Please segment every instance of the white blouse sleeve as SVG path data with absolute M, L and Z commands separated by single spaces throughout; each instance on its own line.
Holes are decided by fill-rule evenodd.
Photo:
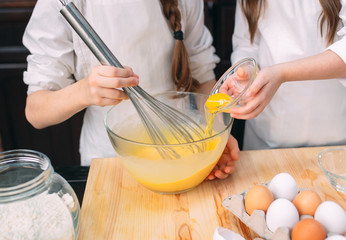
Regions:
M 241 8 L 241 4 L 240 0 L 237 0 L 236 7 L 234 32 L 232 37 L 233 51 L 231 55 L 231 60 L 232 64 L 233 64 L 240 60 L 244 58 L 251 57 L 258 60 L 258 38 L 259 40 L 258 34 L 257 30 L 255 36 L 253 44 L 251 43 L 248 23 L 244 14 Z
M 335 37 L 336 37 L 337 40 L 327 48 L 333 51 L 341 57 L 346 64 L 346 0 L 342 0 L 342 7 L 340 11 L 339 16 L 341 20 L 341 23 L 339 28 Z
M 23 38 L 23 43 L 30 52 L 30 54 L 27 58 L 28 64 L 27 71 L 24 72 L 24 81 L 28 86 L 28 94 L 38 90 L 57 90 L 66 87 L 74 82 L 73 75 L 75 69 L 74 64 L 74 55 L 71 31 L 65 19 L 60 13 L 62 6 L 60 2 L 55 0 L 38 0 L 29 22 L 26 28 Z
M 338 39 L 326 49 L 328 49 L 336 53 L 344 62 L 346 65 L 346 0 L 342 0 L 341 2 L 342 6 L 340 11 L 339 16 L 341 20 L 340 28 L 338 30 L 336 36 L 334 36 Z M 346 88 L 346 78 L 342 78 L 344 79 L 340 79 L 340 81 Z
M 211 80 L 215 79 L 214 69 L 219 60 L 215 53 L 215 49 L 212 44 L 213 43 L 213 39 L 208 29 L 204 24 L 204 4 L 202 0 L 187 0 L 183 1 L 185 5 L 182 8 L 182 16 L 186 16 L 185 20 L 184 43 L 189 55 L 190 65 L 192 76 L 201 83 Z

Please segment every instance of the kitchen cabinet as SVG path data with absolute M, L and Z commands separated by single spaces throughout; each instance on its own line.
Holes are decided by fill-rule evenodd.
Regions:
M 22 36 L 35 4 L 36 0 L 7 0 L 9 1 L 0 0 L 0 32 L 2 33 L 0 39 L 0 139 L 0 151 L 23 148 L 39 151 L 47 155 L 50 159 L 55 170 L 65 178 L 73 188 L 81 204 L 83 197 L 85 184 L 89 169 L 86 167 L 80 167 L 79 144 L 80 129 L 82 122 L 83 112 L 79 113 L 69 120 L 59 125 L 40 130 L 33 128 L 26 119 L 24 114 L 27 87 L 23 82 L 23 73 L 26 69 L 26 58 L 29 52 L 22 44 Z
M 2 140 L 2 150 L 8 150 L 22 148 L 36 150 L 46 154 L 51 160 L 54 167 L 61 166 L 66 166 L 79 165 L 79 141 L 80 129 L 83 113 L 79 113 L 71 119 L 59 125 L 40 130 L 34 129 L 26 120 L 24 111 L 27 87 L 23 82 L 23 73 L 26 68 L 26 58 L 28 51 L 22 44 L 22 36 L 35 4 L 36 0 L 12 0 L 8 1 L 0 0 L 0 30 L 1 34 L 0 43 L 0 136 Z
M 72 118 L 58 125 L 40 130 L 34 129 L 26 120 L 24 111 L 27 87 L 23 82 L 22 77 L 26 67 L 26 58 L 28 54 L 27 50 L 22 44 L 22 36 L 26 25 L 31 15 L 36 0 L 0 0 L 0 32 L 2 33 L 0 39 L 0 125 L 1 149 L 6 150 L 24 148 L 35 150 L 45 153 L 51 159 L 53 167 L 70 166 L 76 166 L 80 164 L 79 145 L 80 128 L 82 123 L 83 112 L 79 113 Z M 234 19 L 235 0 L 213 0 L 215 1 L 205 0 L 205 15 L 206 23 L 213 35 L 216 52 L 221 59 L 215 71 L 218 79 L 231 65 L 229 58 L 232 50 L 231 37 L 233 31 Z M 241 146 L 243 126 L 236 121 L 232 129 L 232 133 L 239 141 Z

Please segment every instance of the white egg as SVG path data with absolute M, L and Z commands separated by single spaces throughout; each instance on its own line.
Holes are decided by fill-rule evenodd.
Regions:
M 280 227 L 286 227 L 290 229 L 291 231 L 294 226 L 299 220 L 299 215 L 298 211 L 294 205 L 293 203 L 286 199 L 282 198 L 280 198 L 272 202 L 267 211 L 266 215 L 266 219 L 267 227 L 273 232 L 274 232 Z
M 273 177 L 273 178 L 268 185 L 268 189 L 271 191 L 274 196 L 275 199 L 282 198 L 284 198 L 290 201 L 293 201 L 294 197 L 298 194 L 298 187 L 296 182 L 292 176 L 290 174 L 286 173 L 280 173 Z
M 346 232 L 346 214 L 342 207 L 336 203 L 332 201 L 325 201 L 320 204 L 317 208 L 314 216 L 315 220 L 319 221 L 325 228 L 327 232 L 328 233 L 345 234 Z
M 324 240 L 346 240 L 346 237 L 345 237 L 341 235 L 332 235 L 328 237 Z

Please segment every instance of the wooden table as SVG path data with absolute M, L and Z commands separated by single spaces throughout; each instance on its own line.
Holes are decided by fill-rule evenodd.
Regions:
M 119 239 L 124 240 L 131 239 L 211 239 L 217 226 L 222 226 L 240 234 L 247 239 L 253 239 L 257 235 L 229 211 L 222 206 L 222 200 L 231 195 L 242 192 L 255 184 L 264 183 L 280 172 L 286 172 L 292 175 L 300 188 L 313 188 L 321 197 L 323 201 L 330 200 L 337 202 L 345 209 L 346 205 L 346 196 L 334 190 L 328 182 L 326 177 L 316 164 L 316 157 L 318 153 L 328 147 L 318 147 L 316 148 L 300 148 L 273 150 L 245 151 L 241 152 L 236 172 L 224 180 L 205 181 L 194 189 L 186 193 L 171 195 L 165 195 L 154 193 L 138 184 L 134 179 L 122 166 L 120 161 L 116 158 L 96 159 L 92 161 L 81 211 L 81 218 L 80 239 L 84 240 L 91 239 Z

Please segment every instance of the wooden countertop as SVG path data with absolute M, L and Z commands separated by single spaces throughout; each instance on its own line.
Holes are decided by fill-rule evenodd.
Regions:
M 332 188 L 323 172 L 319 168 L 316 163 L 316 157 L 319 152 L 330 147 L 317 147 L 313 148 L 300 148 L 252 151 L 242 151 L 237 166 L 237 171 L 224 180 L 205 181 L 193 190 L 180 194 L 166 195 L 155 193 L 141 186 L 122 166 L 120 161 L 116 158 L 94 159 L 91 165 L 82 206 L 80 218 L 81 222 L 79 239 L 85 240 L 92 239 L 142 239 L 211 239 L 217 226 L 222 226 L 240 234 L 247 239 L 252 239 L 258 236 L 229 211 L 222 206 L 222 200 L 231 195 L 242 192 L 256 184 L 267 182 L 274 176 L 281 172 L 286 172 L 292 175 L 300 188 L 313 188 L 321 197 L 323 201 L 330 200 L 337 202 L 345 209 L 346 205 L 346 196 L 338 192 Z

